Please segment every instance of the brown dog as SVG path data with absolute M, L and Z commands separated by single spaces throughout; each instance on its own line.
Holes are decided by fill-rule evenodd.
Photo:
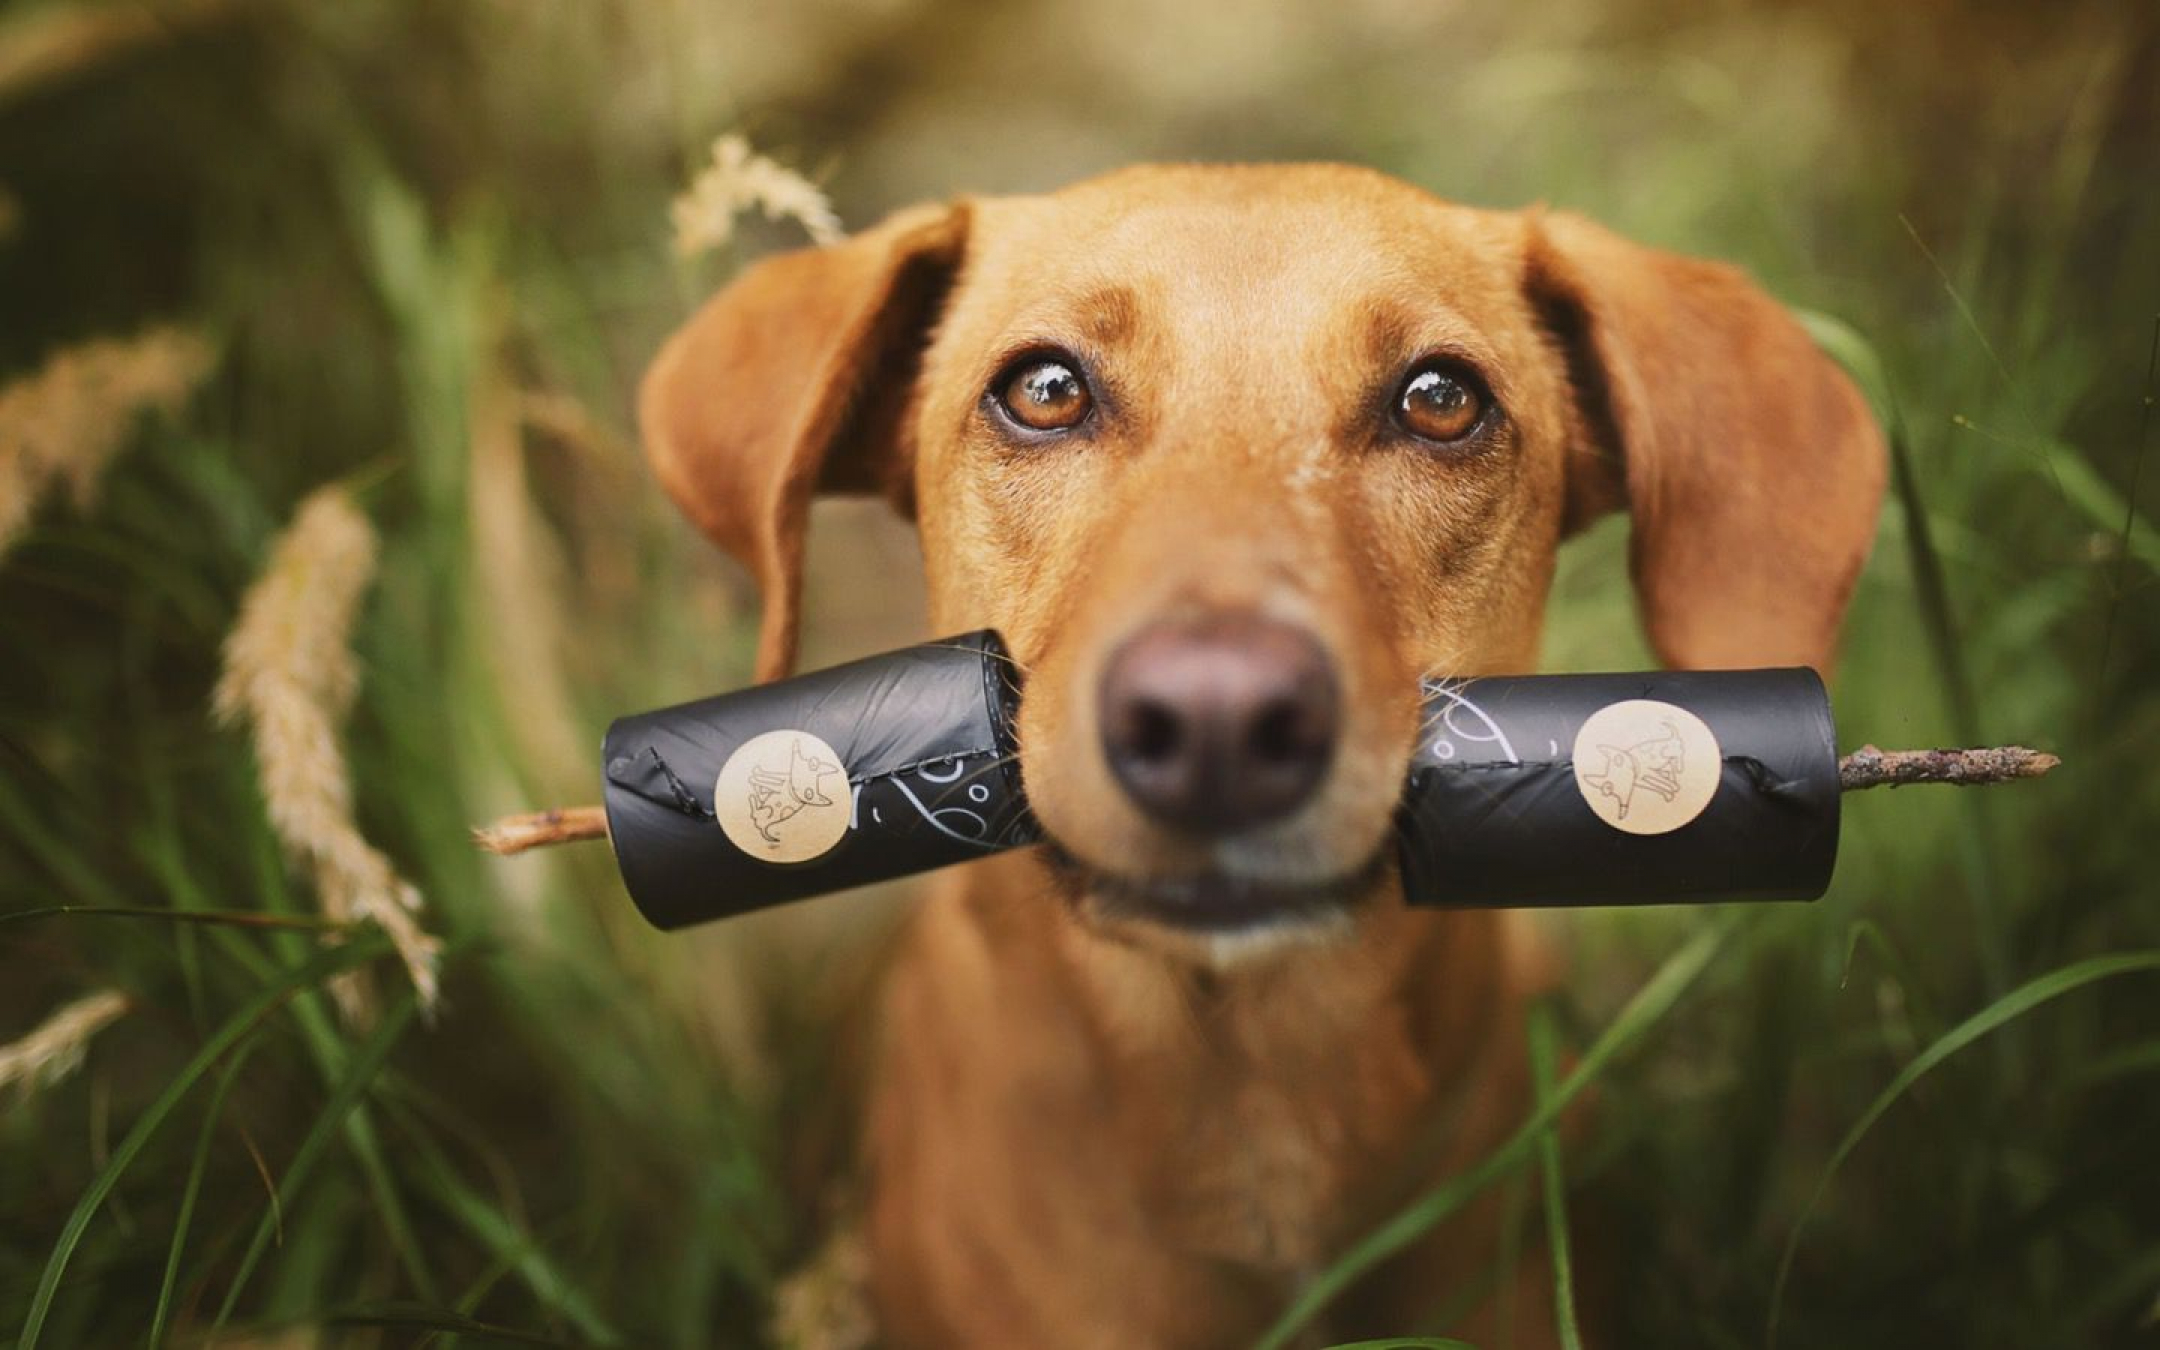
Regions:
M 1557 544 L 1600 513 L 1630 509 L 1634 581 L 1656 650 L 1675 666 L 1826 665 L 1881 501 L 1883 447 L 1861 398 L 1786 314 L 1734 270 L 1645 250 L 1572 216 L 1466 210 L 1374 173 L 1337 166 L 1136 168 L 1050 195 L 909 210 L 838 246 L 775 257 L 747 270 L 667 345 L 646 380 L 640 413 L 657 473 L 686 513 L 763 584 L 762 677 L 791 666 L 807 508 L 814 492 L 881 492 L 918 520 L 937 630 L 1000 629 L 1027 676 L 1019 749 L 1029 799 L 1054 845 L 948 873 L 911 928 L 888 983 L 870 1128 L 872 1290 L 886 1336 L 905 1345 L 1198 1347 L 1247 1341 L 1303 1278 L 1410 1194 L 1487 1150 L 1526 1111 L 1522 1009 L 1542 976 L 1539 955 L 1505 915 L 1407 910 L 1388 863 L 1391 824 L 1415 731 L 1419 677 L 1533 670 Z M 1497 1243 L 1488 1208 L 1433 1236 L 1337 1308 L 1331 1332 L 1408 1330 L 1489 1266 Z M 1549 1311 L 1521 1292 L 1517 1328 L 1549 1326 Z

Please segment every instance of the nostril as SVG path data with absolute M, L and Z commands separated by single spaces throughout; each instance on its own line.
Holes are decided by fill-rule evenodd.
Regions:
M 1129 729 L 1125 741 L 1127 753 L 1135 760 L 1151 764 L 1159 764 L 1171 760 L 1178 754 L 1184 738 L 1182 720 L 1175 712 L 1160 702 L 1142 700 L 1131 708 Z
M 1264 708 L 1252 722 L 1247 739 L 1247 749 L 1262 765 L 1279 766 L 1301 762 L 1311 756 L 1311 738 L 1308 734 L 1300 706 L 1288 701 L 1281 701 Z

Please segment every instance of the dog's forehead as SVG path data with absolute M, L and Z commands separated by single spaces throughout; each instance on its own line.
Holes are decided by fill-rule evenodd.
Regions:
M 1518 216 L 1456 206 L 1385 175 L 1337 166 L 1158 166 L 1120 172 L 1041 197 L 978 200 L 962 307 L 987 326 L 1050 321 L 1079 309 L 1101 321 L 1161 319 L 1174 324 L 1210 314 L 1250 324 L 1249 337 L 1274 328 L 1303 333 L 1390 304 L 1488 316 L 1518 295 L 1522 231 Z

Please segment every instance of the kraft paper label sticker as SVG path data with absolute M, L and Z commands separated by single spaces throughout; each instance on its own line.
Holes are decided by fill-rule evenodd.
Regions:
M 779 730 L 763 733 L 745 742 L 725 761 L 716 781 L 714 803 L 716 819 L 730 840 L 746 854 L 767 862 L 782 864 L 808 862 L 829 853 L 846 834 L 853 814 L 852 788 L 839 755 L 823 740 L 805 731 Z
M 1612 827 L 1632 834 L 1655 835 L 1679 829 L 1700 815 L 1717 791 L 1722 772 L 1722 754 L 1713 734 L 1701 719 L 1684 708 L 1657 700 L 1627 700 L 1602 707 L 1585 721 L 1573 744 L 1573 771 L 1578 788 L 1593 812 Z

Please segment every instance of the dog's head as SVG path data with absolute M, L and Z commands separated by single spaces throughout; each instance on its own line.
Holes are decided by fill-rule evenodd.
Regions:
M 883 492 L 919 522 L 937 626 L 998 628 L 1027 673 L 1019 751 L 1029 796 L 1082 918 L 1167 935 L 1309 932 L 1335 928 L 1379 879 L 1417 721 L 1420 676 L 1531 670 L 1558 542 L 1604 512 L 1631 512 L 1633 579 L 1653 644 L 1674 666 L 1828 665 L 1844 604 L 1867 550 L 1882 490 L 1882 443 L 1860 397 L 1787 315 L 1736 271 L 1640 248 L 1573 216 L 1467 210 L 1375 173 L 1331 166 L 1132 169 L 1052 194 L 909 210 L 840 245 L 774 257 L 747 270 L 670 341 L 646 379 L 640 413 L 659 476 L 692 520 L 753 569 L 766 595 L 758 671 L 769 679 L 792 664 L 807 506 L 816 492 Z

